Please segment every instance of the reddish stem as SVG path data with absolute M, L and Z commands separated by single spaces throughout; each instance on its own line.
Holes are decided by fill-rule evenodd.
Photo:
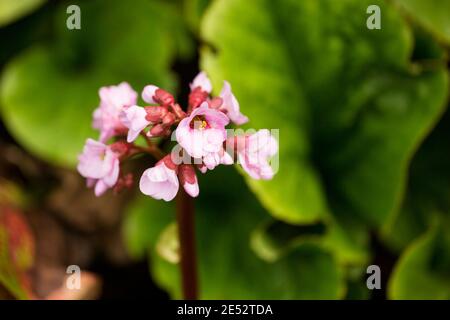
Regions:
M 180 261 L 183 298 L 187 300 L 196 300 L 198 297 L 198 290 L 197 267 L 196 263 L 197 259 L 196 254 L 195 229 L 195 216 L 193 199 L 182 189 L 181 189 L 177 197 L 177 213 L 178 231 L 180 247 Z

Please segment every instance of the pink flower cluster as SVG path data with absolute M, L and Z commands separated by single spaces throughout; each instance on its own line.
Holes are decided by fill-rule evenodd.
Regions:
M 159 160 L 154 166 L 145 170 L 140 179 L 139 185 L 141 192 L 156 199 L 172 200 L 178 192 L 180 183 L 189 196 L 198 197 L 199 187 L 196 174 L 196 168 L 203 173 L 221 164 L 229 165 L 238 160 L 244 170 L 254 179 L 272 179 L 274 172 L 269 161 L 278 151 L 278 143 L 266 128 L 250 135 L 227 136 L 226 126 L 231 122 L 238 125 L 246 123 L 249 119 L 240 112 L 240 106 L 232 92 L 230 84 L 226 80 L 218 97 L 211 97 L 212 87 L 211 83 L 205 72 L 200 72 L 191 83 L 187 109 L 183 110 L 170 93 L 153 85 L 148 85 L 143 89 L 142 98 L 149 105 L 142 107 L 137 105 L 138 94 L 125 82 L 116 86 L 104 87 L 99 90 L 100 104 L 93 114 L 93 127 L 100 132 L 99 141 L 88 139 L 79 158 L 78 172 L 87 179 L 88 186 L 93 186 L 97 197 L 112 187 L 117 191 L 125 187 L 129 187 L 133 184 L 132 173 L 122 174 L 121 165 L 126 159 L 140 153 L 149 153 Z M 166 138 L 175 136 L 179 151 L 165 154 L 160 150 L 153 138 Z M 140 136 L 145 140 L 147 146 L 143 147 L 134 141 Z M 107 144 L 111 139 L 113 143 Z

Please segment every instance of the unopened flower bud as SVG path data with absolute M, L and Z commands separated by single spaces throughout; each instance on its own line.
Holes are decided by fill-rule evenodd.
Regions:
M 168 112 L 167 108 L 161 106 L 157 106 L 151 107 L 153 106 L 144 107 L 147 114 L 145 119 L 153 123 L 157 123 L 161 122 L 163 118 Z
M 191 91 L 191 92 L 189 95 L 189 105 L 192 109 L 196 108 L 202 104 L 208 97 L 208 93 L 205 91 L 204 91 L 199 87 L 198 87 Z
M 129 173 L 119 178 L 116 184 L 113 189 L 113 190 L 116 194 L 122 191 L 122 190 L 131 188 L 133 184 L 134 180 L 133 174 L 131 173 Z
M 155 100 L 158 104 L 159 103 L 164 106 L 172 105 L 175 101 L 174 97 L 171 94 L 164 90 L 159 88 L 155 92 Z
M 147 135 L 150 137 L 156 137 L 164 135 L 164 133 L 166 129 L 162 124 L 156 124 L 158 125 L 154 125 L 150 130 Z
M 120 157 L 125 155 L 129 152 L 130 148 L 130 144 L 124 141 L 119 141 L 115 142 L 110 145 L 110 149 Z
M 187 193 L 192 197 L 197 197 L 199 193 L 199 186 L 197 180 L 197 179 L 193 165 L 183 164 L 179 166 L 178 170 L 178 174 L 180 181 L 186 192 Z
M 177 117 L 180 119 L 184 119 L 182 118 L 186 117 L 186 113 L 184 112 L 178 103 L 175 103 L 172 107 L 172 109 L 176 116 Z
M 163 117 L 162 122 L 165 126 L 171 126 L 174 122 L 176 118 L 174 114 L 170 112 L 168 113 Z

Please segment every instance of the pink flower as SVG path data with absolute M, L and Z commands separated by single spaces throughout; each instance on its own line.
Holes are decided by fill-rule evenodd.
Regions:
M 231 90 L 230 84 L 225 80 L 223 87 L 219 96 L 224 100 L 220 109 L 225 111 L 227 115 L 231 121 L 238 125 L 244 124 L 244 123 L 248 122 L 248 118 L 240 112 L 240 107 L 238 102 Z
M 125 129 L 119 118 L 121 111 L 126 107 L 136 104 L 137 100 L 137 94 L 128 83 L 123 82 L 116 86 L 102 87 L 99 91 L 101 101 L 99 107 L 94 111 L 93 118 L 93 128 L 100 130 L 100 141 L 104 142 Z
M 161 160 L 153 167 L 145 170 L 140 180 L 140 188 L 141 192 L 156 199 L 162 199 L 166 201 L 171 201 L 177 194 L 179 187 L 179 183 L 176 171 L 176 167 L 170 159 L 170 154 Z
M 119 174 L 119 155 L 108 146 L 100 142 L 91 139 L 87 139 L 83 152 L 79 157 L 79 162 L 77 169 L 82 176 L 88 179 L 88 186 L 95 186 L 95 195 L 98 196 L 102 195 L 107 189 L 112 187 L 116 184 Z
M 136 139 L 142 130 L 148 126 L 151 122 L 146 119 L 147 114 L 146 110 L 142 107 L 141 107 L 135 105 L 128 107 L 123 110 L 120 115 L 120 119 L 123 125 L 128 129 L 127 142 L 131 143 Z
M 194 167 L 192 165 L 182 164 L 179 167 L 179 173 L 180 181 L 183 186 L 185 191 L 192 197 L 197 197 L 199 193 L 199 187 Z
M 269 130 L 263 129 L 249 136 L 236 137 L 237 143 L 237 154 L 239 162 L 243 168 L 252 178 L 268 180 L 273 178 L 274 172 L 269 163 L 270 158 L 274 156 L 278 151 L 278 144 L 274 137 L 271 135 Z
M 198 158 L 206 157 L 208 159 L 223 150 L 223 143 L 227 137 L 225 127 L 229 122 L 228 116 L 218 110 L 210 109 L 207 102 L 203 102 L 201 106 L 197 108 L 191 113 L 189 117 L 184 118 L 179 124 L 176 130 L 176 138 L 178 142 L 191 157 Z M 212 160 L 208 162 L 212 165 Z
M 190 89 L 193 90 L 200 86 L 201 90 L 207 92 L 208 94 L 211 93 L 212 89 L 212 86 L 210 81 L 205 72 L 202 71 L 195 77 L 193 81 L 190 85 Z

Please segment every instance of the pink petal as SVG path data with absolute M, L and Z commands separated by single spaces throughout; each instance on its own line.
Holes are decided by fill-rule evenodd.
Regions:
M 208 92 L 206 93 L 211 93 L 212 89 L 212 86 L 210 81 L 205 72 L 202 71 L 195 77 L 193 81 L 190 85 L 190 89 L 193 90 L 198 87 L 200 87 L 202 90 Z
M 135 105 L 129 107 L 125 109 L 121 112 L 120 119 L 124 126 L 129 129 L 127 138 L 127 142 L 131 143 L 135 140 L 142 130 L 143 130 L 151 123 L 146 118 L 147 114 L 144 108 Z
M 223 99 L 223 103 L 221 107 L 226 110 L 227 114 L 231 121 L 238 125 L 244 124 L 244 123 L 248 122 L 248 118 L 240 112 L 240 107 L 238 102 L 236 98 L 232 93 L 230 84 L 225 80 L 223 87 L 219 96 Z
M 197 182 L 193 184 L 187 183 L 186 181 L 183 186 L 185 191 L 192 197 L 197 197 L 199 194 L 199 186 Z
M 95 186 L 94 192 L 97 197 L 101 196 L 102 195 L 108 190 L 108 186 L 101 180 L 98 180 Z

